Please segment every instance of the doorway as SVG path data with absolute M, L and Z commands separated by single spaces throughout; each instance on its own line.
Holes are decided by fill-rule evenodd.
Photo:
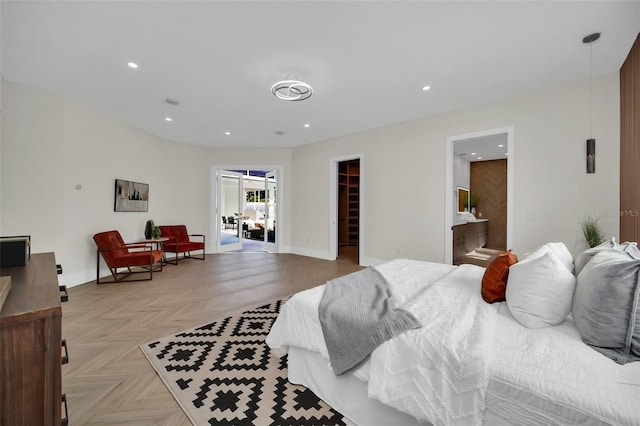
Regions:
M 514 127 L 505 127 L 450 137 L 446 138 L 445 223 L 445 263 L 453 263 L 453 226 L 464 222 L 481 220 L 493 225 L 493 234 L 490 239 L 497 249 L 510 249 L 513 244 L 514 159 Z M 469 188 L 468 212 L 461 212 L 459 208 L 460 201 L 457 197 L 457 188 Z M 478 193 L 482 193 L 485 200 L 484 206 L 479 198 Z M 491 179 L 495 182 L 480 181 L 478 179 Z M 500 195 L 503 187 L 506 195 Z
M 218 189 L 218 203 L 217 212 L 219 212 L 217 247 L 219 252 L 224 252 L 238 250 L 242 250 L 242 233 L 241 235 L 243 202 L 242 198 L 243 190 L 243 178 L 241 173 L 229 170 L 220 170 L 217 177 Z
M 360 158 L 337 162 L 337 180 L 338 184 L 337 201 L 337 224 L 338 222 L 337 254 L 338 258 L 349 260 L 359 264 L 360 222 Z
M 278 186 L 278 168 L 269 170 L 249 168 L 229 167 L 227 168 L 213 168 L 213 174 L 215 181 L 213 197 L 215 201 L 213 228 L 215 239 L 216 252 L 277 252 L 279 240 L 276 224 L 279 213 L 279 207 L 277 202 Z

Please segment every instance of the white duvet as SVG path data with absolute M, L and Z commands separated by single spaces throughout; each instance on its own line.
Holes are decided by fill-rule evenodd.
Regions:
M 429 422 L 436 426 L 441 425 L 470 426 L 482 424 L 485 405 L 485 397 L 489 380 L 488 370 L 492 349 L 492 340 L 495 329 L 496 311 L 481 299 L 479 288 L 474 285 L 482 279 L 485 269 L 472 265 L 461 265 L 439 280 L 433 283 L 403 306 L 422 323 L 422 328 L 406 332 L 380 346 L 371 354 L 368 388 L 369 396 L 413 416 L 421 422 Z
M 298 293 L 285 303 L 266 340 L 272 351 L 276 356 L 280 357 L 286 354 L 289 346 L 295 346 L 318 352 L 329 361 L 328 351 L 324 339 L 318 315 L 318 307 L 324 291 L 324 284 Z M 376 267 L 384 275 L 389 285 L 394 307 L 402 306 L 434 282 L 451 272 L 455 267 L 451 265 L 423 262 L 405 259 L 398 259 Z M 363 381 L 368 380 L 369 361 L 351 373 Z
M 377 267 L 387 280 L 396 303 L 411 311 L 422 322 L 433 326 L 410 331 L 387 342 L 374 351 L 368 361 L 352 374 L 368 384 L 369 396 L 379 400 L 419 419 L 438 424 L 535 425 L 640 425 L 640 362 L 619 365 L 582 343 L 570 317 L 559 326 L 540 329 L 526 329 L 512 318 L 505 303 L 485 304 L 480 297 L 481 280 L 484 269 L 470 265 L 456 266 L 398 259 Z M 280 356 L 286 353 L 289 346 L 297 346 L 318 352 L 328 360 L 317 312 L 324 288 L 320 286 L 295 295 L 285 304 L 266 341 L 274 352 Z

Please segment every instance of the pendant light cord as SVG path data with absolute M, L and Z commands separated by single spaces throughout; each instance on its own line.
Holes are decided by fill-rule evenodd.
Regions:
M 582 40 L 583 43 L 588 43 L 589 45 L 590 78 L 589 87 L 589 98 L 590 118 L 589 122 L 590 128 L 589 132 L 590 134 L 590 138 L 593 138 L 593 104 L 592 100 L 593 82 L 593 50 L 592 44 L 601 37 L 599 31 L 598 33 L 594 33 L 584 37 Z
M 589 51 L 590 61 L 590 81 L 589 94 L 590 116 L 590 138 L 593 138 L 593 104 L 592 100 L 593 82 L 593 69 L 592 48 L 592 44 L 594 43 L 589 43 L 589 47 L 590 53 Z

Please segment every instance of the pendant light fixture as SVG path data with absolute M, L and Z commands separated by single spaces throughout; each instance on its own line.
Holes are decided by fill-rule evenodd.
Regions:
M 590 68 L 589 97 L 590 119 L 590 130 L 589 134 L 590 138 L 586 142 L 586 173 L 588 174 L 595 173 L 595 138 L 593 138 L 593 105 L 592 101 L 593 81 L 593 68 L 592 47 L 592 43 L 599 39 L 601 34 L 599 33 L 594 33 L 584 37 L 582 41 L 586 44 L 589 44 Z

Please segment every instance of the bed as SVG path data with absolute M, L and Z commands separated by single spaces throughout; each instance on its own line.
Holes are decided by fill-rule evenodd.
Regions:
M 473 265 L 456 266 L 397 258 L 375 268 L 387 281 L 392 306 L 411 312 L 423 326 L 407 331 L 379 345 L 366 360 L 345 374 L 337 375 L 333 372 L 318 313 L 326 284 L 295 294 L 284 305 L 267 338 L 267 343 L 276 357 L 288 354 L 289 380 L 307 387 L 345 416 L 345 423 L 362 426 L 435 424 L 440 425 L 640 425 L 640 362 L 618 363 L 584 343 L 571 315 L 566 313 L 559 323 L 552 326 L 527 328 L 514 317 L 506 302 L 486 303 L 480 294 L 485 268 Z M 528 277 L 536 277 L 523 259 L 523 269 Z M 542 257 L 545 261 L 558 263 L 557 256 L 546 254 Z

